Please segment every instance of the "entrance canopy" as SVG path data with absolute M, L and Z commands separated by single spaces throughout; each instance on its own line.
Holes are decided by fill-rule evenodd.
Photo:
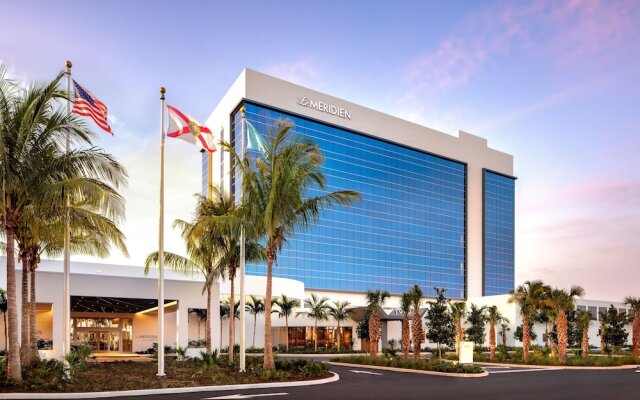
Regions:
M 157 312 L 158 303 L 157 299 L 124 298 L 108 297 L 78 296 L 71 296 L 71 312 L 78 312 L 114 313 L 135 313 L 146 312 L 153 313 Z M 177 302 L 174 300 L 165 300 L 165 307 L 174 306 Z

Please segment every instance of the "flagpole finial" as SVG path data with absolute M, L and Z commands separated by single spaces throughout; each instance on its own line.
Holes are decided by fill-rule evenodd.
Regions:
M 164 87 L 160 87 L 161 100 L 162 99 L 163 101 L 165 97 L 164 94 L 166 93 L 166 89 Z
M 246 110 L 244 106 L 245 105 L 243 105 L 240 110 L 242 114 L 242 117 L 246 116 L 245 115 Z
M 66 61 L 65 62 L 65 66 L 67 70 L 70 70 L 72 67 L 72 62 L 68 60 Z

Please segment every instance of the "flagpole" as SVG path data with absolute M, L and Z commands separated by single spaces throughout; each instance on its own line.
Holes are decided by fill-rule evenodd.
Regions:
M 246 368 L 245 324 L 246 320 L 245 310 L 246 306 L 245 291 L 245 238 L 244 225 L 241 225 L 240 240 L 240 343 L 239 366 L 239 372 L 245 372 Z M 245 108 L 244 105 L 241 109 L 242 117 L 241 135 L 242 137 L 241 142 L 242 150 L 241 154 L 243 158 L 245 154 L 245 129 L 246 123 Z M 242 176 L 241 187 L 241 203 L 244 199 L 244 181 L 243 183 L 244 175 L 241 171 Z
M 165 377 L 164 364 L 164 279 L 164 145 L 165 141 L 164 126 L 165 92 L 165 87 L 160 87 L 160 101 L 161 105 L 160 120 L 160 132 L 161 136 L 160 149 L 160 194 L 159 217 L 159 240 L 158 263 L 158 342 L 157 346 L 158 366 L 157 377 Z
M 67 192 L 65 194 L 66 218 L 65 217 L 64 238 L 63 283 L 62 324 L 62 355 L 63 357 L 70 352 L 70 263 L 70 199 Z M 67 60 L 65 63 L 67 82 L 67 94 L 69 97 L 67 104 L 67 112 L 71 114 L 71 74 L 72 62 Z M 70 136 L 67 131 L 65 150 L 67 154 L 70 150 Z

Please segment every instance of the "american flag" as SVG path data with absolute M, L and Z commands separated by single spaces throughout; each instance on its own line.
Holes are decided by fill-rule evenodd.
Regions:
M 74 86 L 75 98 L 74 104 L 72 112 L 79 115 L 91 117 L 97 125 L 108 133 L 113 134 L 111 129 L 107 121 L 107 107 L 90 93 L 90 92 L 81 86 L 74 80 L 73 82 Z

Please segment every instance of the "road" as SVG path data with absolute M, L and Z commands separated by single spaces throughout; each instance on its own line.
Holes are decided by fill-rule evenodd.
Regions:
M 582 371 L 512 368 L 488 368 L 490 375 L 484 378 L 455 378 L 384 371 L 360 368 L 335 367 L 330 369 L 341 376 L 338 382 L 314 386 L 270 389 L 178 394 L 139 397 L 121 397 L 117 399 L 138 400 L 151 398 L 162 400 L 240 399 L 313 400 L 382 400 L 437 399 L 510 400 L 514 399 L 523 400 L 584 400 L 595 399 L 618 400 L 640 400 L 640 374 L 634 370 Z

